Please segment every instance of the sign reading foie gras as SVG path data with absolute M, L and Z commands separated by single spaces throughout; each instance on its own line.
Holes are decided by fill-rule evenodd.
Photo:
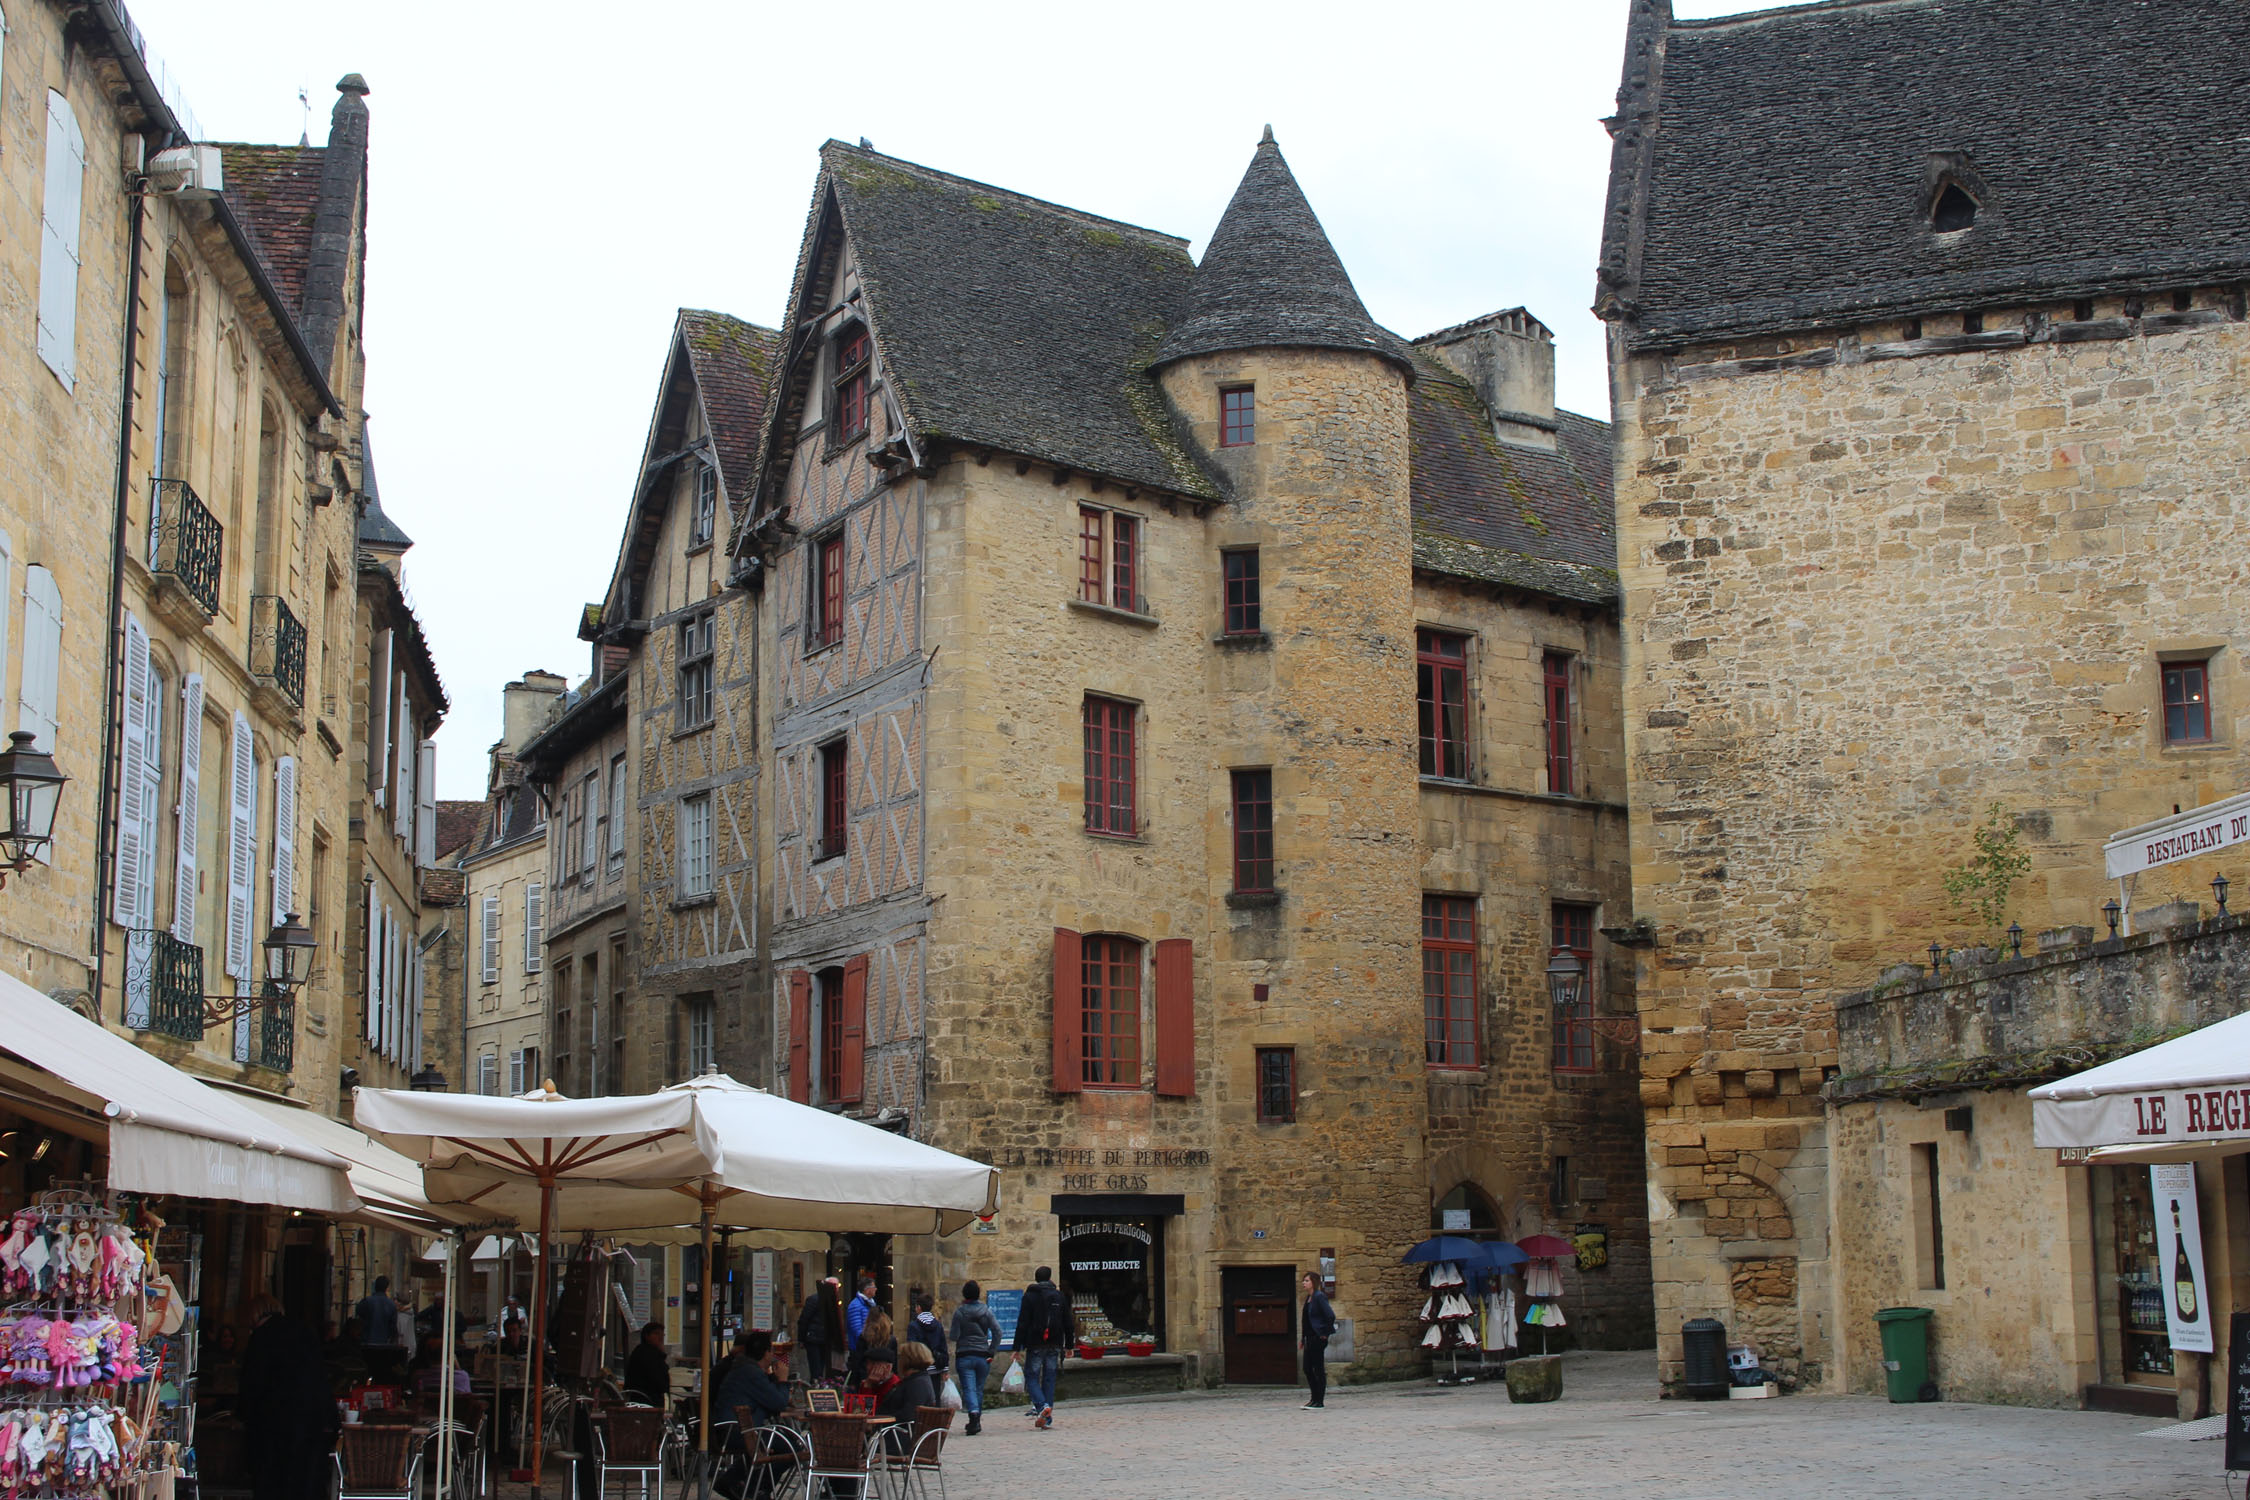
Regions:
M 2193 1164 L 2162 1164 L 2150 1166 L 2159 1253 L 2157 1271 L 2171 1347 L 2176 1352 L 2215 1352 L 2208 1302 Z

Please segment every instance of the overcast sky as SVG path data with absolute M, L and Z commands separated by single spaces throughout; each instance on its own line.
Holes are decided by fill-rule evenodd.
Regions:
M 503 684 L 530 667 L 583 675 L 575 612 L 607 583 L 676 308 L 706 306 L 770 325 L 780 317 L 824 138 L 869 139 L 881 152 L 1190 238 L 1199 255 L 1268 121 L 1375 318 L 1407 337 L 1521 303 L 1556 330 L 1561 404 L 1607 417 L 1602 337 L 1591 303 L 1613 104 L 1628 0 L 1473 0 L 1459 4 L 1224 6 L 1169 1 L 1093 7 L 865 0 L 846 6 L 683 0 L 644 7 L 409 0 L 344 5 L 288 0 L 127 0 L 209 139 L 295 141 L 306 123 L 320 144 L 341 75 L 361 71 L 372 88 L 367 402 L 386 510 L 416 540 L 405 573 L 453 704 L 439 747 L 441 794 L 480 797 Z M 1752 8 L 1725 0 L 1678 0 L 1682 17 Z

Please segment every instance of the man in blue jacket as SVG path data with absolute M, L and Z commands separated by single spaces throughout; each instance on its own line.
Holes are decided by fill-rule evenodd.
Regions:
M 859 1290 L 845 1310 L 848 1338 L 848 1348 L 855 1353 L 860 1349 L 862 1333 L 867 1322 L 877 1309 L 876 1295 L 877 1283 L 874 1277 L 863 1275 L 859 1283 Z
M 1309 1270 L 1300 1278 L 1305 1295 L 1300 1325 L 1303 1366 L 1309 1389 L 1309 1399 L 1302 1409 L 1323 1410 L 1326 1387 L 1325 1354 L 1328 1342 L 1336 1330 L 1336 1319 L 1330 1302 L 1321 1291 L 1318 1276 Z

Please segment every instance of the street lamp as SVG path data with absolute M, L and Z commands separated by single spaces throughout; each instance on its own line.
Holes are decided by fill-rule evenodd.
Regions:
M 446 1092 L 448 1080 L 442 1071 L 433 1066 L 424 1068 L 413 1075 L 410 1080 L 410 1088 L 415 1091 L 426 1092 Z
M 1558 1013 L 1568 1014 L 1576 1005 L 1581 995 L 1585 973 L 1584 964 L 1574 955 L 1566 950 L 1557 952 L 1552 956 L 1546 971 L 1552 1002 Z
M 2119 935 L 2119 927 L 2122 908 L 2117 899 L 2113 898 L 2104 903 L 2101 909 L 2106 920 L 2110 939 L 2116 939 Z
M 2216 901 L 2219 913 L 2222 917 L 2228 914 L 2228 889 L 2230 883 L 2222 873 L 2214 876 L 2211 885 Z
M 2007 931 L 2010 942 L 2012 956 L 2020 958 L 2022 950 L 2022 942 L 2024 931 L 2020 923 L 2012 921 Z
M 59 772 L 51 755 L 36 749 L 36 733 L 20 729 L 12 733 L 8 750 L 0 751 L 0 797 L 4 797 L 4 808 L 0 808 L 0 886 L 4 886 L 6 873 L 30 869 L 52 839 L 61 790 L 69 778 Z
M 303 925 L 298 914 L 292 911 L 270 933 L 263 946 L 265 957 L 265 979 L 285 998 L 309 981 L 313 959 L 317 946 L 317 937 Z

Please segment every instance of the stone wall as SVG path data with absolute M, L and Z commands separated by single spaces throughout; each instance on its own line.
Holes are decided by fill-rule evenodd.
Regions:
M 2107 302 L 2070 335 L 2071 307 L 1987 310 L 1978 336 L 1896 326 L 1665 356 L 1618 354 L 1616 435 L 1635 911 L 1657 929 L 1639 976 L 1649 1148 L 1656 1178 L 1655 1283 L 1666 1377 L 1676 1376 L 1681 1320 L 1732 1312 L 1737 1263 L 1777 1258 L 1775 1232 L 1787 1226 L 1798 1262 L 1794 1332 L 1782 1360 L 1810 1382 L 1829 1359 L 1824 1127 L 1817 1092 L 1838 1057 L 1833 998 L 1928 945 L 1990 940 L 1946 907 L 1940 876 L 1970 853 L 1969 828 L 1999 802 L 2034 860 L 2009 913 L 2029 928 L 2091 920 L 2105 895 L 2098 846 L 2113 831 L 2239 790 L 2250 707 L 2234 641 L 2242 619 L 2225 559 L 2241 555 L 2250 520 L 2231 488 L 2250 446 L 2250 403 L 2242 394 L 2250 336 L 2223 298 L 2194 291 L 2188 313 L 2157 315 Z M 2207 747 L 2163 745 L 2159 668 L 2182 653 L 2211 655 L 2215 734 Z M 2197 869 L 2144 876 L 2135 902 L 2161 901 L 2209 875 Z

